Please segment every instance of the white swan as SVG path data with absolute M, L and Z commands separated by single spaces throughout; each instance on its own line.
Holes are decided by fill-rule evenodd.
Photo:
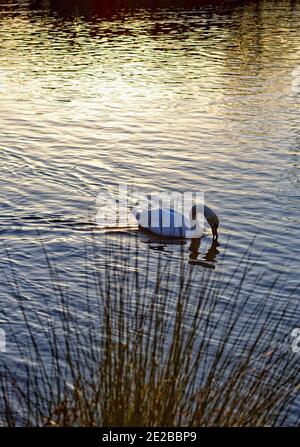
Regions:
M 218 235 L 217 230 L 219 225 L 219 221 L 217 216 L 210 208 L 205 205 L 194 205 L 191 209 L 188 218 L 181 213 L 171 208 L 169 209 L 158 208 L 139 211 L 134 207 L 131 211 L 141 229 L 147 230 L 160 236 L 187 238 L 200 238 L 203 233 L 203 228 L 197 219 L 197 215 L 199 212 L 203 212 L 206 219 L 212 230 L 213 239 L 217 239 Z

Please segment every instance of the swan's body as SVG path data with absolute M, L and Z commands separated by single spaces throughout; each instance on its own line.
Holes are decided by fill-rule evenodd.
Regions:
M 135 215 L 137 221 L 142 229 L 146 229 L 159 236 L 171 237 L 188 238 L 190 232 L 194 232 L 195 237 L 201 237 L 203 232 L 198 222 L 192 223 L 181 213 L 173 209 L 167 209 L 158 208 L 151 210 L 145 210 L 135 213 L 133 209 L 132 213 Z
M 148 230 L 157 235 L 166 237 L 185 238 L 199 238 L 203 235 L 204 225 L 201 226 L 197 218 L 197 213 L 202 212 L 213 230 L 214 239 L 218 237 L 217 230 L 219 223 L 217 216 L 212 210 L 205 205 L 201 206 L 194 205 L 190 211 L 189 216 L 185 216 L 181 213 L 171 208 L 166 209 L 162 208 L 151 209 L 144 210 L 140 212 L 134 208 L 131 211 L 140 227 L 142 229 Z

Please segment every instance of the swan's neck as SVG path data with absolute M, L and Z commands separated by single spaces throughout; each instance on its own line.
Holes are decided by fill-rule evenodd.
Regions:
M 189 219 L 192 224 L 195 224 L 197 221 L 199 225 L 199 223 L 197 217 L 198 214 L 200 214 L 203 216 L 204 213 L 205 215 L 205 205 L 199 205 L 195 204 L 197 205 L 193 205 L 190 211 L 189 215 Z
M 190 237 L 197 238 L 197 237 L 201 237 L 203 233 L 203 225 L 200 225 L 197 215 L 198 213 L 202 213 L 203 216 L 203 205 L 194 205 L 191 209 L 189 215 L 189 219 L 190 233 L 191 233 Z

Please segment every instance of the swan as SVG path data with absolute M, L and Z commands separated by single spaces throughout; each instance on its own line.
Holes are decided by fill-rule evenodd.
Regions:
M 135 208 L 131 208 L 131 213 L 135 218 L 139 226 L 143 230 L 147 230 L 155 234 L 160 236 L 185 238 L 189 239 L 194 238 L 200 238 L 203 233 L 203 228 L 197 219 L 197 214 L 203 212 L 206 219 L 211 228 L 214 240 L 218 240 L 218 234 L 217 230 L 219 226 L 219 221 L 217 216 L 207 205 L 196 205 L 198 204 L 192 206 L 188 217 L 177 211 L 172 208 L 166 209 L 162 208 L 150 209 L 139 211 Z

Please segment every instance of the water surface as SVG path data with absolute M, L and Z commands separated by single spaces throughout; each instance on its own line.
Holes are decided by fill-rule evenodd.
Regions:
M 1 265 L 7 269 L 7 250 L 22 282 L 25 297 L 33 301 L 39 310 L 39 289 L 35 288 L 37 279 L 47 291 L 49 280 L 40 243 L 40 238 L 55 260 L 67 287 L 74 296 L 74 308 L 80 309 L 81 291 L 84 287 L 85 247 L 93 242 L 90 229 L 95 222 L 97 194 L 116 196 L 119 184 L 130 184 L 144 191 L 204 191 L 206 201 L 220 216 L 220 246 L 209 251 L 211 242 L 209 231 L 194 255 L 192 268 L 214 267 L 216 271 L 231 271 L 255 236 L 253 254 L 261 254 L 258 266 L 265 274 L 266 287 L 272 274 L 288 269 L 287 294 L 274 294 L 274 300 L 285 301 L 299 278 L 299 211 L 300 84 L 295 77 L 300 64 L 300 2 L 266 0 L 258 2 L 226 2 L 220 6 L 204 2 L 176 3 L 176 7 L 166 3 L 163 8 L 153 8 L 150 1 L 145 5 L 99 7 L 96 2 L 48 2 L 0 2 L 0 136 L 1 194 L 0 236 L 3 241 Z M 122 254 L 130 257 L 129 246 L 133 239 L 137 241 L 141 265 L 149 251 L 154 266 L 159 253 L 177 258 L 183 255 L 187 263 L 191 256 L 190 247 L 173 244 L 164 244 L 130 229 L 121 231 L 123 248 L 120 248 L 119 234 L 109 233 L 110 248 L 116 251 L 116 263 Z M 0 292 L 1 306 L 14 322 L 18 318 L 4 269 Z M 299 312 L 286 326 L 287 337 L 299 319 Z M 95 238 L 101 252 L 105 234 L 97 230 Z

